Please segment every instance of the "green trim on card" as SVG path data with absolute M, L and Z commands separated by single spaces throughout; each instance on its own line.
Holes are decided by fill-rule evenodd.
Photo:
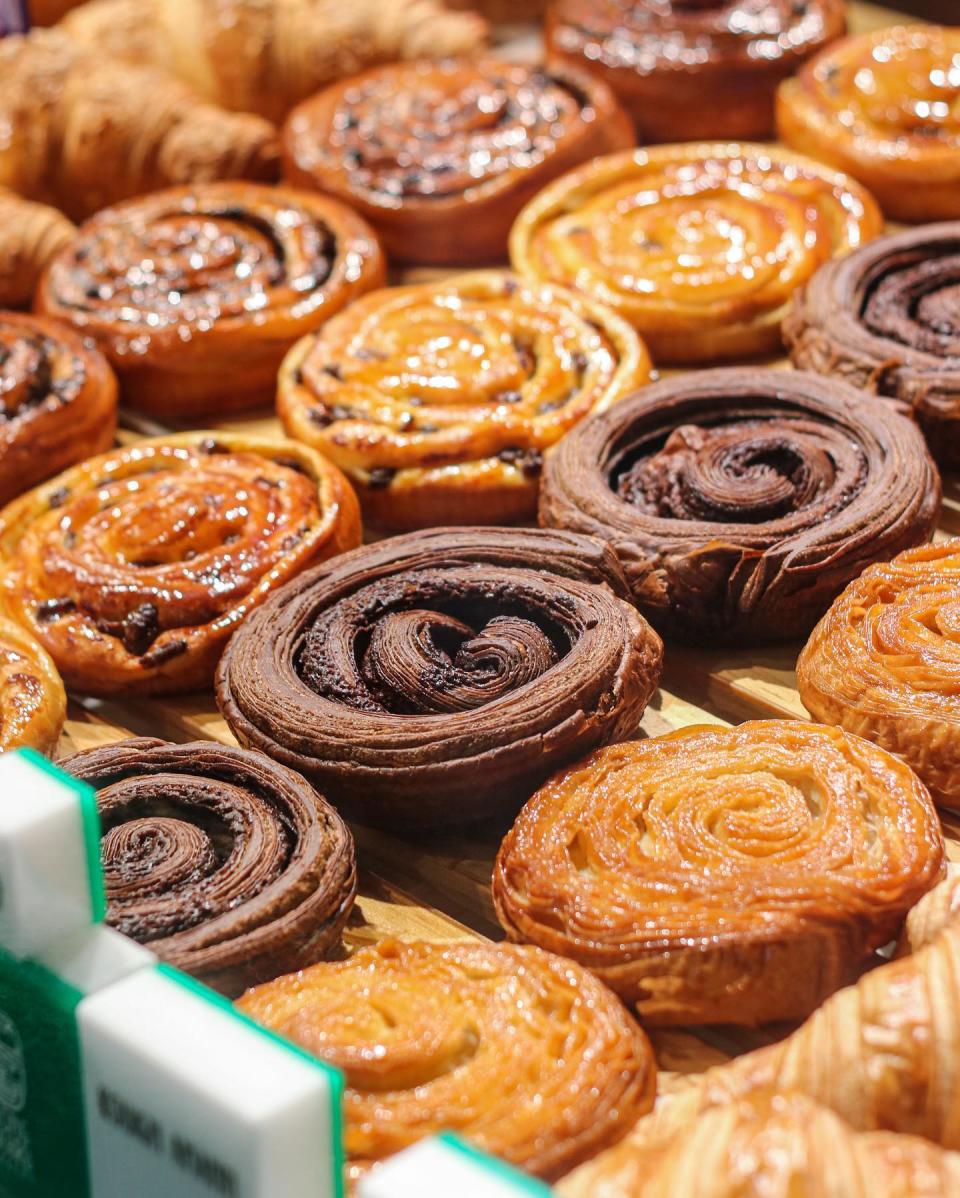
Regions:
M 437 1139 L 447 1147 L 469 1159 L 485 1171 L 512 1186 L 520 1192 L 543 1198 L 549 1198 L 551 1191 L 546 1184 L 517 1169 L 498 1158 L 487 1154 L 475 1148 L 452 1132 L 439 1133 Z

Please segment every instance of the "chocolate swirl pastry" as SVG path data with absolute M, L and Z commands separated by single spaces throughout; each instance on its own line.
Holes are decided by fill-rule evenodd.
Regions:
M 747 1024 L 804 1018 L 838 988 L 855 980 L 870 955 L 895 937 L 906 913 L 944 874 L 944 850 L 939 821 L 928 792 L 909 768 L 889 754 L 836 729 L 798 722 L 756 721 L 733 728 L 694 727 L 663 737 L 605 748 L 555 777 L 528 802 L 501 847 L 493 876 L 493 897 L 507 935 L 571 958 L 589 969 L 637 1009 L 646 1025 L 717 1023 Z
M 101 852 L 108 906 L 106 922 L 134 940 L 149 946 L 160 958 L 233 997 L 247 987 L 314 963 L 337 949 L 356 894 L 356 869 L 352 836 L 336 812 L 301 777 L 257 753 L 207 742 L 174 745 L 155 739 L 134 739 L 76 754 L 60 763 L 64 770 L 96 788 L 102 829 Z
M 679 637 L 715 641 L 783 640 L 807 632 L 840 590 L 867 565 L 929 538 L 939 513 L 940 481 L 916 425 L 889 406 L 876 404 L 840 382 L 798 372 L 730 369 L 699 372 L 654 384 L 600 416 L 589 419 L 567 436 L 547 460 L 540 500 L 540 523 L 606 538 L 621 560 L 637 606 L 657 627 Z
M 209 685 L 217 659 L 234 628 L 271 592 L 303 568 L 358 545 L 361 536 L 357 498 L 339 471 L 314 451 L 293 442 L 233 434 L 196 433 L 144 441 L 86 461 L 8 505 L 0 515 L 0 607 L 46 647 L 70 688 L 98 695 L 172 693 Z
M 237 739 L 298 769 L 362 822 L 384 826 L 435 827 L 467 823 L 514 810 L 551 771 L 591 749 L 631 734 L 658 681 L 663 647 L 658 637 L 624 600 L 626 585 L 613 554 L 597 540 L 562 533 L 453 528 L 422 531 L 367 547 L 302 576 L 283 590 L 234 636 L 219 667 L 216 698 Z
M 934 456 L 947 466 L 960 464 L 960 222 L 927 226 L 878 239 L 842 260 L 823 266 L 795 298 L 793 310 L 784 323 L 784 335 L 795 366 L 843 378 L 862 389 L 909 404 L 922 427 Z
M 66 467 L 112 445 L 116 428 L 117 386 L 112 370 L 99 352 L 67 326 L 48 319 L 9 312 L 0 312 L 0 506 Z
M 537 1175 L 552 1179 L 620 1139 L 636 1120 L 653 1106 L 657 1070 L 647 1038 L 615 998 L 584 970 L 536 949 L 468 942 L 444 944 L 385 942 L 338 963 L 321 965 L 252 990 L 239 1001 L 240 1010 L 345 1072 L 344 1117 L 349 1180 L 355 1181 L 380 1160 L 441 1129 L 456 1131 L 475 1145 Z
M 548 70 L 498 60 L 452 59 L 387 65 L 342 81 L 301 104 L 289 117 L 284 134 L 285 174 L 290 180 L 340 197 L 375 225 L 391 257 L 429 264 L 467 264 L 502 260 L 510 225 L 525 203 L 553 178 L 597 155 L 634 145 L 631 123 L 605 84 L 564 66 Z
M 774 132 L 774 99 L 778 84 L 821 48 L 845 32 L 845 0 L 553 0 L 548 8 L 547 47 L 551 62 L 561 60 L 588 70 L 608 84 L 635 120 L 639 141 L 682 141 L 703 138 L 767 138 Z
M 358 490 L 367 520 L 383 528 L 406 529 L 446 524 L 507 523 L 534 518 L 543 453 L 588 413 L 604 410 L 651 377 L 646 350 L 631 326 L 611 312 L 555 287 L 524 284 L 507 271 L 482 271 L 437 283 L 381 290 L 358 301 L 319 332 L 301 340 L 286 357 L 278 381 L 278 411 L 289 434 L 319 449 L 345 472 Z
M 47 652 L 19 626 L 6 619 L 0 619 L 0 752 L 19 747 L 30 747 L 51 756 L 57 745 L 66 715 L 66 694 L 60 677 Z
M 86 222 L 44 270 L 35 301 L 39 311 L 61 319 L 94 337 L 120 376 L 125 403 L 162 418 L 189 419 L 201 414 L 222 414 L 272 401 L 277 371 L 287 348 L 359 295 L 384 282 L 384 263 L 376 238 L 364 221 L 334 200 L 294 190 L 236 182 L 201 184 L 161 191 L 108 208 Z

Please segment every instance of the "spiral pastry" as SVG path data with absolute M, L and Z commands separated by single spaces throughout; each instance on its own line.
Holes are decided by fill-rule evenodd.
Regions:
M 301 777 L 257 753 L 207 742 L 176 745 L 153 739 L 134 739 L 76 754 L 60 763 L 67 772 L 95 787 L 102 828 L 101 854 L 108 907 L 106 922 L 127 936 L 148 946 L 162 959 L 233 997 L 252 985 L 316 962 L 337 948 L 355 897 L 357 883 L 353 839 L 340 817 Z
M 543 453 L 585 416 L 605 409 L 651 377 L 647 351 L 631 326 L 609 311 L 554 287 L 524 284 L 506 271 L 483 271 L 436 283 L 382 290 L 360 300 L 318 332 L 303 339 L 287 354 L 279 378 L 278 409 L 288 434 L 319 449 L 348 475 L 360 494 L 367 520 L 382 527 L 398 529 L 447 524 L 505 523 L 534 518 Z
M 850 173 L 872 191 L 887 215 L 898 220 L 927 221 L 960 218 L 960 30 L 929 25 L 887 27 L 875 33 L 846 38 L 819 54 L 792 79 L 782 83 L 777 99 L 777 125 L 781 138 L 793 147 Z
M 116 378 L 102 355 L 69 327 L 48 319 L 9 312 L 0 312 L 0 506 L 66 467 L 112 446 L 116 427 L 117 393 Z
M 510 234 L 510 258 L 520 275 L 570 287 L 618 312 L 644 336 L 656 361 L 693 362 L 777 352 L 780 347 L 780 323 L 791 295 L 822 263 L 881 233 L 882 221 L 875 202 L 858 184 L 809 160 L 782 150 L 758 145 L 694 144 L 616 154 L 580 167 L 547 187 L 521 213 Z
M 376 238 L 364 221 L 335 201 L 307 193 L 229 181 L 169 189 L 110 207 L 86 222 L 44 270 L 36 298 L 37 310 L 68 322 L 95 339 L 119 373 L 125 403 L 162 418 L 189 419 L 201 414 L 221 414 L 271 401 L 282 356 L 299 337 L 316 328 L 355 297 L 384 282 L 384 263 Z
M 793 361 L 800 368 L 843 377 L 860 388 L 910 405 L 936 458 L 946 465 L 960 466 L 960 310 L 956 304 L 960 288 L 960 221 L 923 227 L 878 239 L 846 258 L 824 265 L 798 294 L 782 329 Z
M 313 451 L 289 441 L 237 435 L 196 433 L 145 441 L 84 462 L 10 504 L 0 515 L 0 607 L 46 647 L 70 688 L 96 695 L 171 693 L 209 686 L 216 661 L 234 628 L 274 590 L 301 569 L 358 545 L 361 536 L 357 500 L 340 472 Z
M 350 1178 L 354 1181 L 378 1161 L 441 1129 L 459 1132 L 477 1146 L 543 1177 L 553 1178 L 617 1140 L 653 1105 L 656 1068 L 647 1038 L 615 998 L 581 968 L 535 949 L 465 942 L 438 944 L 386 941 L 343 962 L 317 966 L 250 991 L 239 1001 L 240 1010 L 345 1072 L 345 1142 Z
M 434 264 L 483 263 L 502 259 L 511 224 L 521 209 L 547 182 L 595 156 L 634 145 L 632 125 L 605 84 L 566 67 L 549 70 L 496 60 L 450 59 L 386 65 L 336 84 L 298 106 L 289 117 L 284 134 L 285 174 L 291 181 L 332 194 L 349 203 L 375 226 L 392 258 Z
M 613 554 L 597 540 L 562 533 L 448 528 L 409 534 L 356 551 L 291 583 L 237 632 L 221 661 L 217 682 L 218 705 L 241 743 L 257 748 L 299 770 L 363 822 L 404 828 L 460 824 L 515 810 L 552 771 L 587 751 L 632 733 L 659 679 L 663 644 L 625 600 L 626 585 Z
M 720 369 L 677 377 L 655 384 L 571 432 L 547 459 L 540 499 L 540 523 L 604 537 L 619 555 L 638 607 L 658 628 L 685 638 L 716 641 L 783 640 L 806 633 L 841 589 L 867 565 L 929 538 L 939 513 L 940 481 L 917 426 L 890 406 L 875 404 L 841 382 L 806 373 L 748 369 Z
M 773 133 L 776 86 L 822 47 L 845 32 L 844 0 L 666 0 L 553 0 L 548 9 L 547 44 L 549 59 L 579 66 L 607 83 L 636 122 L 639 142 L 692 140 L 704 138 L 767 138 Z
M 44 649 L 21 628 L 9 620 L 0 619 L 0 752 L 19 747 L 29 747 L 51 756 L 56 747 L 66 717 L 66 696 L 62 682 L 52 661 Z

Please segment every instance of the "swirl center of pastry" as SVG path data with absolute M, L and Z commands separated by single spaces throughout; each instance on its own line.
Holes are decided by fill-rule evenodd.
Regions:
M 960 357 L 960 248 L 947 245 L 942 256 L 929 257 L 923 251 L 901 254 L 887 264 L 879 279 L 868 289 L 863 303 L 862 318 L 867 328 L 877 335 L 897 342 L 919 352 L 944 357 Z

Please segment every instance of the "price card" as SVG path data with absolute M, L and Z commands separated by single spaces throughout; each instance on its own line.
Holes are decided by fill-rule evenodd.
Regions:
M 515 1169 L 498 1159 L 479 1152 L 452 1134 L 444 1134 L 423 1141 L 391 1158 L 373 1170 L 359 1185 L 357 1198 L 517 1198 L 549 1198 L 551 1191 L 545 1184 Z

